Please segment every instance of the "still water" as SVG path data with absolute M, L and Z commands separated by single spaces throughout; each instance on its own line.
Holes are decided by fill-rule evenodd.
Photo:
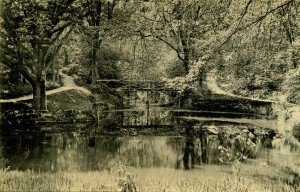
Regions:
M 226 166 L 236 160 L 255 166 L 266 165 L 279 174 L 300 174 L 300 149 L 273 131 L 269 129 L 248 124 L 221 122 L 216 118 L 209 121 L 199 121 L 187 122 L 180 118 L 172 117 L 171 112 L 165 109 L 154 108 L 150 110 L 128 110 L 108 111 L 99 115 L 100 122 L 92 125 L 45 125 L 40 133 L 16 133 L 9 135 L 0 135 L 0 168 L 9 167 L 13 170 L 31 170 L 44 172 L 109 170 L 120 161 L 125 165 L 139 169 L 148 168 L 166 168 L 186 170 L 191 169 L 199 170 L 203 166 L 217 165 Z M 48 130 L 56 130 L 51 132 Z
M 11 169 L 25 170 L 54 171 L 84 171 L 109 169 L 116 163 L 120 161 L 129 166 L 140 168 L 158 167 L 179 168 L 184 168 L 183 164 L 183 160 L 187 146 L 186 138 L 182 137 L 152 136 L 127 136 L 123 137 L 105 136 L 95 136 L 95 147 L 89 146 L 89 137 L 76 132 L 64 132 L 64 133 L 13 135 L 7 138 L 1 138 L 1 154 L 2 166 L 11 166 Z M 286 143 L 279 142 L 270 147 L 270 143 L 266 143 L 267 147 L 262 145 L 258 147 L 259 155 L 255 157 L 256 161 L 264 161 L 270 165 L 275 166 L 288 166 L 290 165 L 299 166 L 299 149 L 294 149 Z M 217 140 L 211 140 L 209 148 L 209 164 L 218 164 L 221 155 L 218 149 L 219 143 Z M 201 165 L 201 160 L 194 163 Z

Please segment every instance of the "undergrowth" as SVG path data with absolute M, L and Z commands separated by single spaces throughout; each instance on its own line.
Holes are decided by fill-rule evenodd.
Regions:
M 258 182 L 246 177 L 239 177 L 226 173 L 219 175 L 215 175 L 205 176 L 201 174 L 201 170 L 192 171 L 188 172 L 184 171 L 179 171 L 175 174 L 171 175 L 167 173 L 161 173 L 156 171 L 146 174 L 142 171 L 134 172 L 129 172 L 127 168 L 122 163 L 118 163 L 115 168 L 109 171 L 74 172 L 43 173 L 39 172 L 34 172 L 30 170 L 24 172 L 18 171 L 11 171 L 8 169 L 4 169 L 0 171 L 0 191 L 122 191 L 126 192 L 145 191 L 177 191 L 188 192 L 211 191 L 215 192 L 222 191 L 269 192 L 273 191 L 288 192 L 296 191 L 296 189 L 287 185 L 281 185 L 274 183 L 269 183 L 269 184 Z

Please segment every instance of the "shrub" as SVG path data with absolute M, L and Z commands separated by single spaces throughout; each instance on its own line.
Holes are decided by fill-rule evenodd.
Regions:
M 31 85 L 27 84 L 18 85 L 14 84 L 5 84 L 7 85 L 2 85 L 2 88 L 0 96 L 1 99 L 15 98 L 20 96 L 27 95 L 32 93 L 32 89 Z

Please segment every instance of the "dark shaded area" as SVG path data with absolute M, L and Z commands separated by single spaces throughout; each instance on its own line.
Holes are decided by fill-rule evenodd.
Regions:
M 21 110 L 23 111 L 15 110 L 8 110 L 1 114 L 1 122 L 0 131 L 4 134 L 8 133 L 12 133 L 16 130 L 21 130 L 25 131 L 30 130 L 38 130 L 37 121 L 36 122 L 38 115 L 34 110 L 30 109 L 26 109 L 28 110 Z
M 0 143 L 2 155 L 1 166 L 5 167 L 9 165 L 12 169 L 25 170 L 29 169 L 48 172 L 65 171 L 75 171 L 108 170 L 112 168 L 116 162 L 121 161 L 126 165 L 138 168 L 157 167 L 167 167 L 186 170 L 197 169 L 204 164 L 222 164 L 219 160 L 223 153 L 217 148 L 221 145 L 227 148 L 232 155 L 242 151 L 248 147 L 247 142 L 247 138 L 258 146 L 245 152 L 248 158 L 255 159 L 259 157 L 264 158 L 272 157 L 263 151 L 267 148 L 273 149 L 272 141 L 276 133 L 263 128 L 255 127 L 248 125 L 241 125 L 237 123 L 221 123 L 213 121 L 204 122 L 186 121 L 174 118 L 169 118 L 172 125 L 171 132 L 177 132 L 175 136 L 149 136 L 166 130 L 158 127 L 154 129 L 146 128 L 126 128 L 114 127 L 111 123 L 102 121 L 100 124 L 93 124 L 77 127 L 67 124 L 65 126 L 55 124 L 43 125 L 43 129 L 49 128 L 49 130 L 60 130 L 55 133 L 48 132 L 34 133 L 29 133 L 21 132 L 7 135 L 1 134 Z M 117 129 L 122 136 L 103 136 L 104 128 L 109 129 L 108 134 L 114 133 Z M 110 117 L 113 122 L 114 115 L 107 113 L 103 117 Z M 148 132 L 147 136 L 140 136 L 146 129 Z M 123 116 L 127 115 L 119 111 L 116 114 Z M 133 133 L 137 134 L 133 137 L 124 135 L 135 135 Z M 213 132 L 211 127 L 216 128 Z
M 300 124 L 298 124 L 294 126 L 292 130 L 292 133 L 295 138 L 299 140 L 297 141 L 300 141 Z
M 242 98 L 238 98 L 227 96 L 214 94 L 210 94 L 204 97 L 198 95 L 194 93 L 190 93 L 189 95 L 182 98 L 181 99 L 181 106 L 184 108 L 188 108 L 196 110 L 207 111 L 214 111 L 229 112 L 251 114 L 254 116 L 258 115 L 273 116 L 272 106 L 272 102 L 261 101 L 253 100 Z

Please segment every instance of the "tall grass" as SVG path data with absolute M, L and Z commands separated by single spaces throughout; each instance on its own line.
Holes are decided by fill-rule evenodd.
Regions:
M 192 192 L 213 191 L 211 192 L 226 191 L 269 192 L 289 192 L 296 191 L 296 189 L 292 187 L 274 182 L 269 183 L 256 181 L 250 178 L 244 177 L 236 177 L 228 173 L 218 173 L 202 170 L 192 170 L 188 171 L 169 169 L 158 171 L 156 169 L 140 170 L 137 169 L 130 173 L 126 170 L 123 171 L 121 175 L 113 171 L 73 172 L 45 173 L 41 173 L 29 171 L 25 172 L 17 171 L 0 171 L 0 191 L 151 191 L 173 191 Z M 128 187 L 129 182 L 134 182 L 130 184 L 132 187 Z M 131 175 L 130 177 L 126 177 L 126 175 Z
M 98 173 L 99 172 L 77 173 L 39 173 L 29 172 L 11 171 L 7 172 L 1 171 L 0 174 L 0 191 L 117 191 L 117 185 L 115 185 L 114 179 L 108 174 L 104 172 Z

